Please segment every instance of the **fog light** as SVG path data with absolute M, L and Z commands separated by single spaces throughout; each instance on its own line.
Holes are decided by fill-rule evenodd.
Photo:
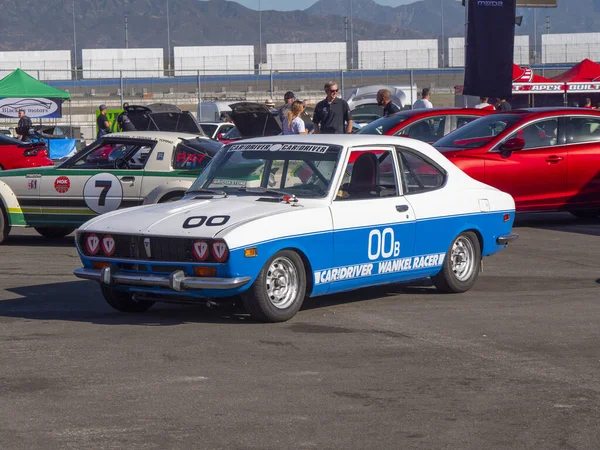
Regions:
M 252 258 L 257 256 L 258 254 L 257 248 L 248 248 L 244 250 L 244 256 L 247 258 Z
M 194 267 L 194 273 L 196 276 L 207 277 L 212 277 L 216 276 L 216 268 L 212 267 Z
M 109 267 L 111 263 L 107 262 L 95 261 L 93 263 L 93 267 L 100 270 L 104 268 L 105 267 Z

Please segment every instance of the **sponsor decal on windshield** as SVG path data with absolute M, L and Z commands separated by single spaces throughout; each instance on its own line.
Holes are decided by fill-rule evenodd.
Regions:
M 327 145 L 303 144 L 273 144 L 267 143 L 265 144 L 237 144 L 232 146 L 229 151 L 290 151 L 299 152 L 326 153 L 329 148 Z

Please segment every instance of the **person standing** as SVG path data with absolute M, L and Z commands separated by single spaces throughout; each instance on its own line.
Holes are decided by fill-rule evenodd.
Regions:
M 383 116 L 386 117 L 401 111 L 401 108 L 391 101 L 391 92 L 386 89 L 382 89 L 377 92 L 377 103 L 379 106 L 383 106 Z
M 124 132 L 122 131 L 128 132 L 132 131 L 136 131 L 135 127 L 128 116 L 127 108 L 129 107 L 129 103 L 124 103 L 123 106 L 124 112 L 120 113 L 117 119 L 118 130 Z
M 433 106 L 430 100 L 431 93 L 429 88 L 423 88 L 421 96 L 422 98 L 416 101 L 413 105 L 413 109 L 429 109 L 433 108 Z
M 590 98 L 586 98 L 584 101 L 584 103 L 583 107 L 589 109 L 593 109 L 594 107 L 592 105 L 592 100 Z
M 314 134 L 344 134 L 344 122 L 346 122 L 346 133 L 350 134 L 352 130 L 353 121 L 348 103 L 344 100 L 337 97 L 339 90 L 337 85 L 334 81 L 330 81 L 325 84 L 324 89 L 327 97 L 316 105 L 313 117 L 314 130 Z
M 107 113 L 107 109 L 106 105 L 102 104 L 99 107 L 100 113 L 97 119 L 97 140 L 105 135 L 110 133 L 110 123 L 107 118 L 106 113 Z
M 279 117 L 282 122 L 285 118 L 287 112 L 290 108 L 292 104 L 296 101 L 296 97 L 294 93 L 291 91 L 289 91 L 285 93 L 284 98 L 284 104 L 279 110 Z
M 507 98 L 499 98 L 499 101 L 497 105 L 496 104 L 496 109 L 499 111 L 508 111 L 512 110 L 512 106 L 511 105 L 506 99 Z
M 300 116 L 304 111 L 304 102 L 296 100 L 292 103 L 286 112 L 283 121 L 283 135 L 303 134 L 307 134 L 308 132 L 306 129 L 304 121 Z
M 18 140 L 25 142 L 30 142 L 31 131 L 30 130 L 33 125 L 31 119 L 26 115 L 24 109 L 19 109 L 18 114 L 19 120 L 16 129 L 18 136 Z
M 480 104 L 476 105 L 475 108 L 477 109 L 490 110 L 494 110 L 496 109 L 493 105 L 488 103 L 489 98 L 487 97 L 480 97 Z

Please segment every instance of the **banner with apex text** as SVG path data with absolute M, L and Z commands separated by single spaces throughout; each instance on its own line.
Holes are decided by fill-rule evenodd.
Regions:
M 467 31 L 464 91 L 465 95 L 502 98 L 510 98 L 512 91 L 512 80 L 516 8 L 516 0 L 468 0 L 467 5 L 468 24 Z

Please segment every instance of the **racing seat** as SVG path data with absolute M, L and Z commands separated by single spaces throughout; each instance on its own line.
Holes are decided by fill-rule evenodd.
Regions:
M 342 186 L 342 190 L 348 193 L 350 199 L 361 199 L 366 198 L 379 197 L 379 193 L 381 189 L 379 185 L 379 162 L 377 156 L 372 153 L 363 153 L 355 160 L 352 171 L 350 182 Z

